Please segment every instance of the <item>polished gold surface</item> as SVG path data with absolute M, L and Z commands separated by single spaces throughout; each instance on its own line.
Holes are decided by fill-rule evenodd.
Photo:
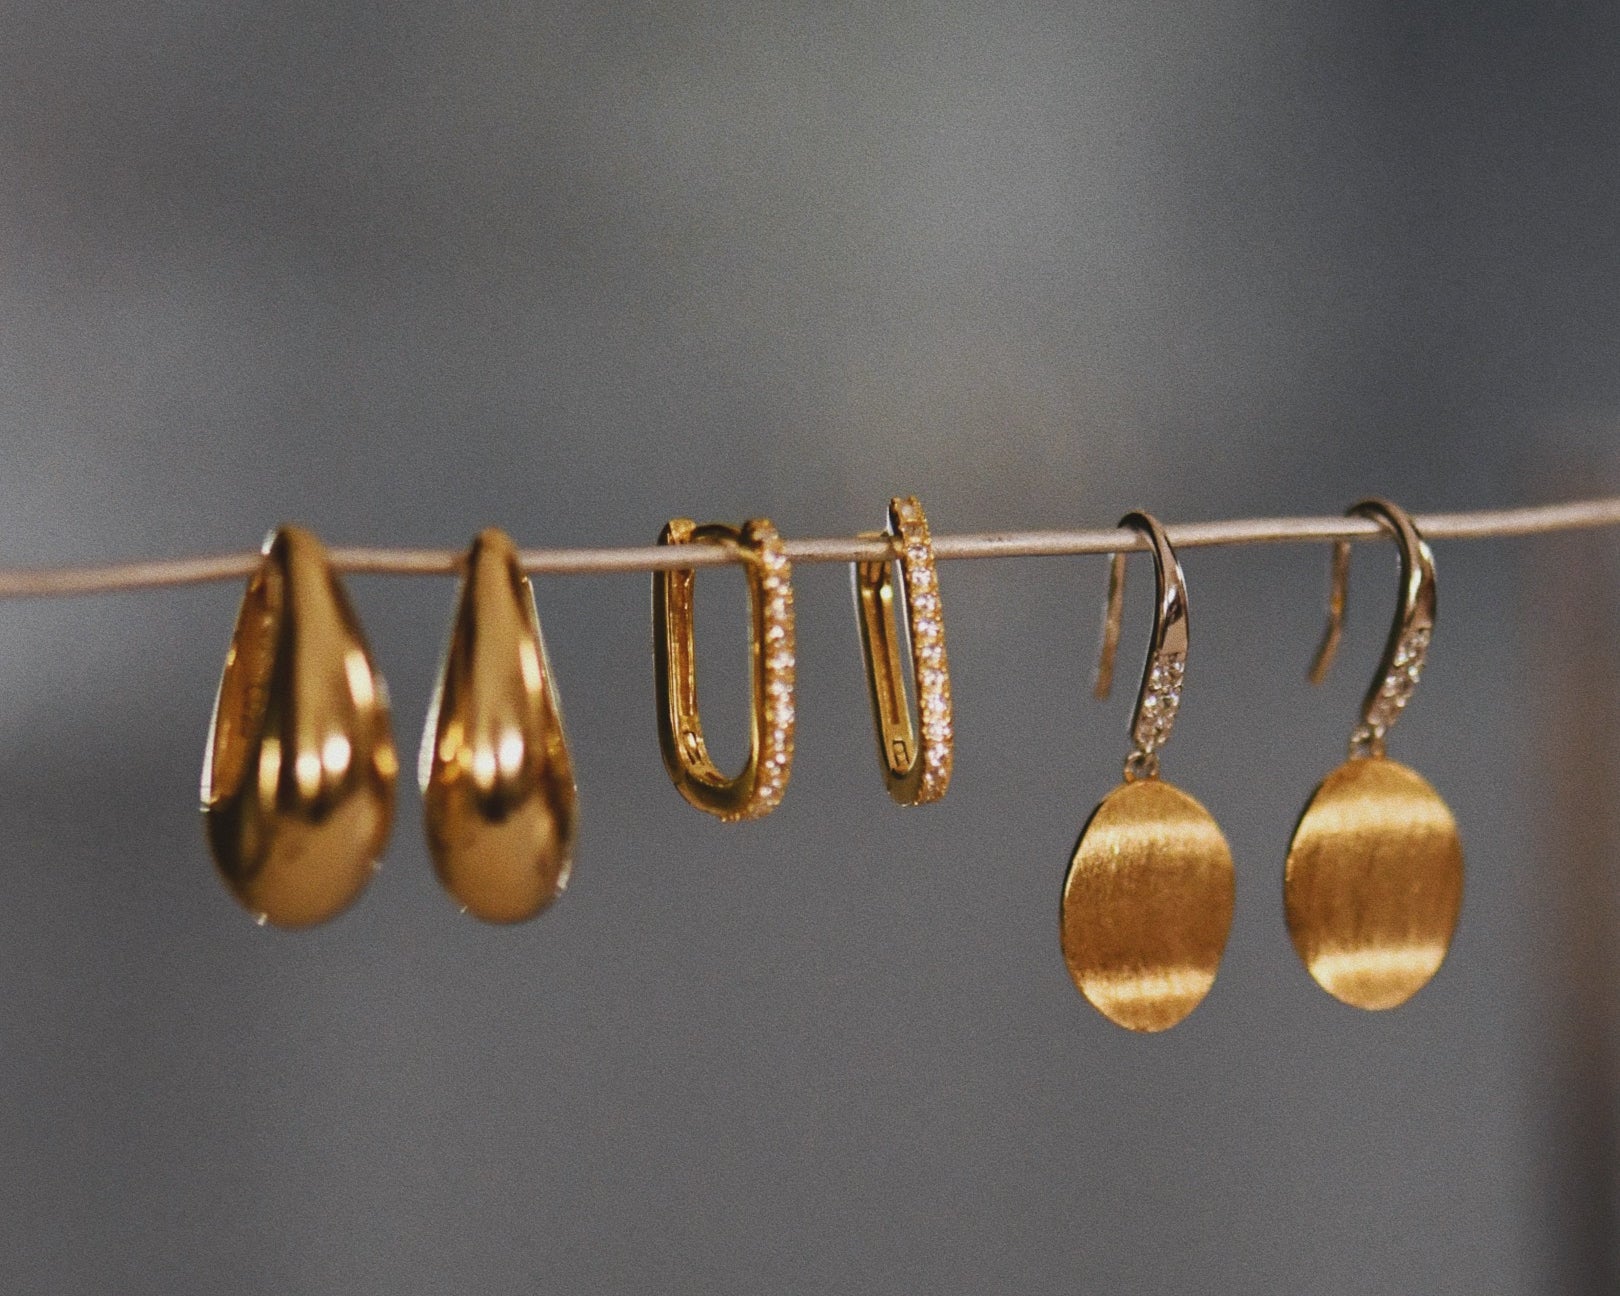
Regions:
M 1232 921 L 1235 881 L 1229 848 L 1216 822 L 1195 799 L 1156 778 L 1145 778 L 1117 786 L 1094 811 L 1078 842 L 1065 879 L 1061 907 L 1061 942 L 1069 973 L 1082 994 L 1109 1019 L 1128 1029 L 1145 1032 L 1161 1031 L 1183 1020 L 1204 998 L 1213 984 Z
M 419 771 L 428 843 L 441 883 L 466 911 L 488 922 L 509 923 L 533 917 L 560 895 L 570 876 L 577 821 L 577 794 L 560 709 L 531 591 L 511 539 L 495 528 L 480 533 L 471 548 L 443 669 L 424 732 Z
M 1292 942 L 1313 978 L 1340 1001 L 1365 1009 L 1388 1009 L 1405 1002 L 1431 979 L 1444 960 L 1458 920 L 1463 892 L 1463 855 L 1455 820 L 1439 794 L 1416 772 L 1387 758 L 1347 760 L 1317 788 L 1299 822 L 1286 860 L 1285 909 Z
M 895 606 L 894 561 L 855 563 L 853 575 L 861 645 L 885 785 L 892 799 L 905 806 L 938 801 L 948 788 L 953 762 L 953 704 L 937 573 L 928 524 L 919 502 L 913 497 L 894 497 L 889 504 L 889 532 L 898 544 L 912 682 L 920 717 L 918 729 L 914 731 L 907 707 L 901 660 L 902 640 Z
M 780 803 L 789 778 L 794 748 L 796 647 L 791 568 L 780 535 L 767 519 L 751 519 L 741 529 L 722 524 L 698 525 L 687 519 L 672 519 L 659 535 L 660 546 L 725 546 L 743 557 L 750 596 L 751 725 L 749 754 L 741 773 L 729 779 L 716 767 L 708 752 L 698 707 L 695 662 L 694 621 L 695 572 L 691 567 L 663 571 L 653 576 L 653 641 L 659 741 L 664 763 L 677 790 L 691 804 L 728 822 L 764 817 Z
M 376 673 L 359 623 L 318 539 L 300 528 L 282 527 L 267 540 L 262 560 L 246 591 L 219 687 L 203 771 L 202 798 L 206 834 L 219 871 L 240 902 L 262 922 L 298 928 L 330 919 L 353 902 L 373 874 L 389 834 L 397 769 L 384 682 Z

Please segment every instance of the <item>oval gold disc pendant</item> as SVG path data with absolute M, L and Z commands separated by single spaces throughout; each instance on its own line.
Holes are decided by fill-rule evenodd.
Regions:
M 202 799 L 206 833 L 217 867 L 234 895 L 257 919 L 285 927 L 302 927 L 329 920 L 352 903 L 372 877 L 389 833 L 397 769 L 385 685 L 375 669 L 357 618 L 318 539 L 303 529 L 283 526 L 266 541 L 264 559 L 247 587 L 221 679 L 203 770 Z
M 1227 941 L 1233 915 L 1235 880 L 1230 850 L 1216 822 L 1196 800 L 1156 777 L 1120 784 L 1095 809 L 1075 849 L 1064 884 L 1061 908 L 1061 937 L 1064 956 L 1075 985 L 1096 1008 L 1116 1024 L 1140 1032 L 1163 1031 L 1187 1017 L 1210 991 Z
M 570 876 L 577 821 L 577 793 L 559 705 L 529 583 L 511 539 L 495 528 L 482 532 L 473 543 L 440 683 L 425 726 L 419 769 L 429 846 L 442 885 L 470 913 L 487 922 L 510 923 L 532 918 L 561 894 Z
M 1463 853 L 1455 821 L 1445 802 L 1426 780 L 1410 768 L 1381 756 L 1347 760 L 1317 787 L 1298 824 L 1287 856 L 1284 887 L 1287 924 L 1296 950 L 1317 984 L 1341 1001 L 1366 1010 L 1388 1009 L 1404 1003 L 1432 978 L 1444 960 L 1459 918 L 1463 888 Z

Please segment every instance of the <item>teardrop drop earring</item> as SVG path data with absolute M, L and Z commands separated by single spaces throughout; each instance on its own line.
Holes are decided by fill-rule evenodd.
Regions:
M 1436 580 L 1432 553 L 1405 510 L 1385 500 L 1368 499 L 1348 511 L 1380 522 L 1400 545 L 1400 595 L 1378 672 L 1364 700 L 1361 721 L 1351 736 L 1349 759 L 1318 785 L 1301 816 L 1289 847 L 1284 874 L 1285 914 L 1292 942 L 1314 981 L 1340 1001 L 1367 1010 L 1391 1009 L 1407 1001 L 1435 975 L 1445 958 L 1459 917 L 1463 890 L 1463 852 L 1455 821 L 1444 800 L 1421 775 L 1385 756 L 1385 736 L 1407 706 L 1421 674 L 1431 642 L 1436 610 Z M 1311 670 L 1312 683 L 1321 683 L 1337 652 L 1346 600 L 1350 546 L 1341 540 L 1333 553 L 1328 626 Z
M 491 527 L 480 534 L 471 545 L 442 673 L 425 723 L 418 767 L 429 848 L 441 883 L 466 911 L 489 923 L 515 923 L 535 916 L 562 894 L 570 876 L 577 821 L 577 792 L 558 698 L 529 582 L 510 537 Z
M 205 756 L 201 793 L 206 836 L 219 871 L 233 894 L 259 921 L 286 927 L 311 926 L 334 917 L 355 900 L 374 874 L 389 834 L 398 764 L 390 726 L 386 685 L 377 672 L 355 614 L 319 540 L 305 529 L 285 525 L 266 539 L 263 559 L 247 587 L 221 678 Z
M 1157 592 L 1151 642 L 1131 726 L 1133 748 L 1124 766 L 1124 781 L 1104 798 L 1085 825 L 1065 876 L 1060 913 L 1061 944 L 1070 975 L 1080 992 L 1110 1021 L 1137 1032 L 1157 1032 L 1179 1023 L 1195 1009 L 1211 988 L 1227 941 L 1234 908 L 1235 882 L 1230 850 L 1215 820 L 1195 799 L 1159 778 L 1159 751 L 1167 741 L 1180 704 L 1188 646 L 1188 610 L 1185 578 L 1162 526 L 1146 513 L 1132 512 L 1119 523 L 1148 537 L 1155 566 Z M 1122 614 L 1126 554 L 1113 557 L 1096 697 L 1108 697 Z

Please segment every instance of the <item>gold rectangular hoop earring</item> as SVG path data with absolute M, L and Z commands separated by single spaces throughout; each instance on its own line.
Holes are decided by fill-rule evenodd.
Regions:
M 788 781 L 793 756 L 795 712 L 795 627 L 790 565 L 780 536 L 769 520 L 751 519 L 740 529 L 724 524 L 697 525 L 687 519 L 674 519 L 660 532 L 659 545 L 721 544 L 741 553 L 750 594 L 751 725 L 749 754 L 742 772 L 730 779 L 721 773 L 708 754 L 698 707 L 695 670 L 694 605 L 695 570 L 688 567 L 655 573 L 652 580 L 654 657 L 659 739 L 665 766 L 677 790 L 690 804 L 728 822 L 764 817 L 780 803 Z
M 890 501 L 887 532 L 866 534 L 896 541 L 904 595 L 913 684 L 920 720 L 920 741 L 914 732 L 905 697 L 892 561 L 856 563 L 852 573 L 862 648 L 884 779 L 890 796 L 903 806 L 938 801 L 947 791 L 953 764 L 953 709 L 935 559 L 926 517 L 916 497 L 895 498 Z

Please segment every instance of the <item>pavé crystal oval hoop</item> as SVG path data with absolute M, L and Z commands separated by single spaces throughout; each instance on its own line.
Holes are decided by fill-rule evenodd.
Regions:
M 893 498 L 889 505 L 889 529 L 883 534 L 897 541 L 913 687 L 920 723 L 915 732 L 908 712 L 901 660 L 902 644 L 895 606 L 894 561 L 862 562 L 853 566 L 853 581 L 864 661 L 884 778 L 890 796 L 899 804 L 912 805 L 936 801 L 945 794 L 951 776 L 953 753 L 952 700 L 936 566 L 926 516 L 915 497 Z
M 1390 1009 L 1404 1003 L 1430 981 L 1445 960 L 1460 914 L 1464 882 L 1463 852 L 1455 818 L 1437 791 L 1416 771 L 1386 757 L 1386 736 L 1410 702 L 1426 661 L 1436 616 L 1436 577 L 1432 553 L 1406 511 L 1389 501 L 1369 498 L 1348 511 L 1380 522 L 1399 545 L 1399 599 L 1377 672 L 1362 705 L 1360 721 L 1351 734 L 1349 758 L 1318 785 L 1302 813 L 1289 846 L 1284 873 L 1285 915 L 1293 945 L 1312 978 L 1339 1001 L 1368 1010 Z M 1350 545 L 1340 541 L 1333 554 L 1327 629 L 1311 669 L 1312 682 L 1321 683 L 1336 653 L 1346 604 Z
M 779 533 L 767 519 L 749 520 L 742 528 L 674 519 L 660 532 L 659 545 L 705 543 L 732 546 L 742 554 L 750 595 L 751 723 L 749 755 L 742 771 L 731 779 L 720 773 L 707 752 L 697 701 L 693 604 L 695 572 L 691 567 L 655 573 L 652 580 L 654 657 L 660 744 L 664 763 L 678 791 L 689 803 L 728 822 L 763 817 L 779 804 L 788 782 L 793 754 L 795 711 L 795 627 L 790 565 Z

